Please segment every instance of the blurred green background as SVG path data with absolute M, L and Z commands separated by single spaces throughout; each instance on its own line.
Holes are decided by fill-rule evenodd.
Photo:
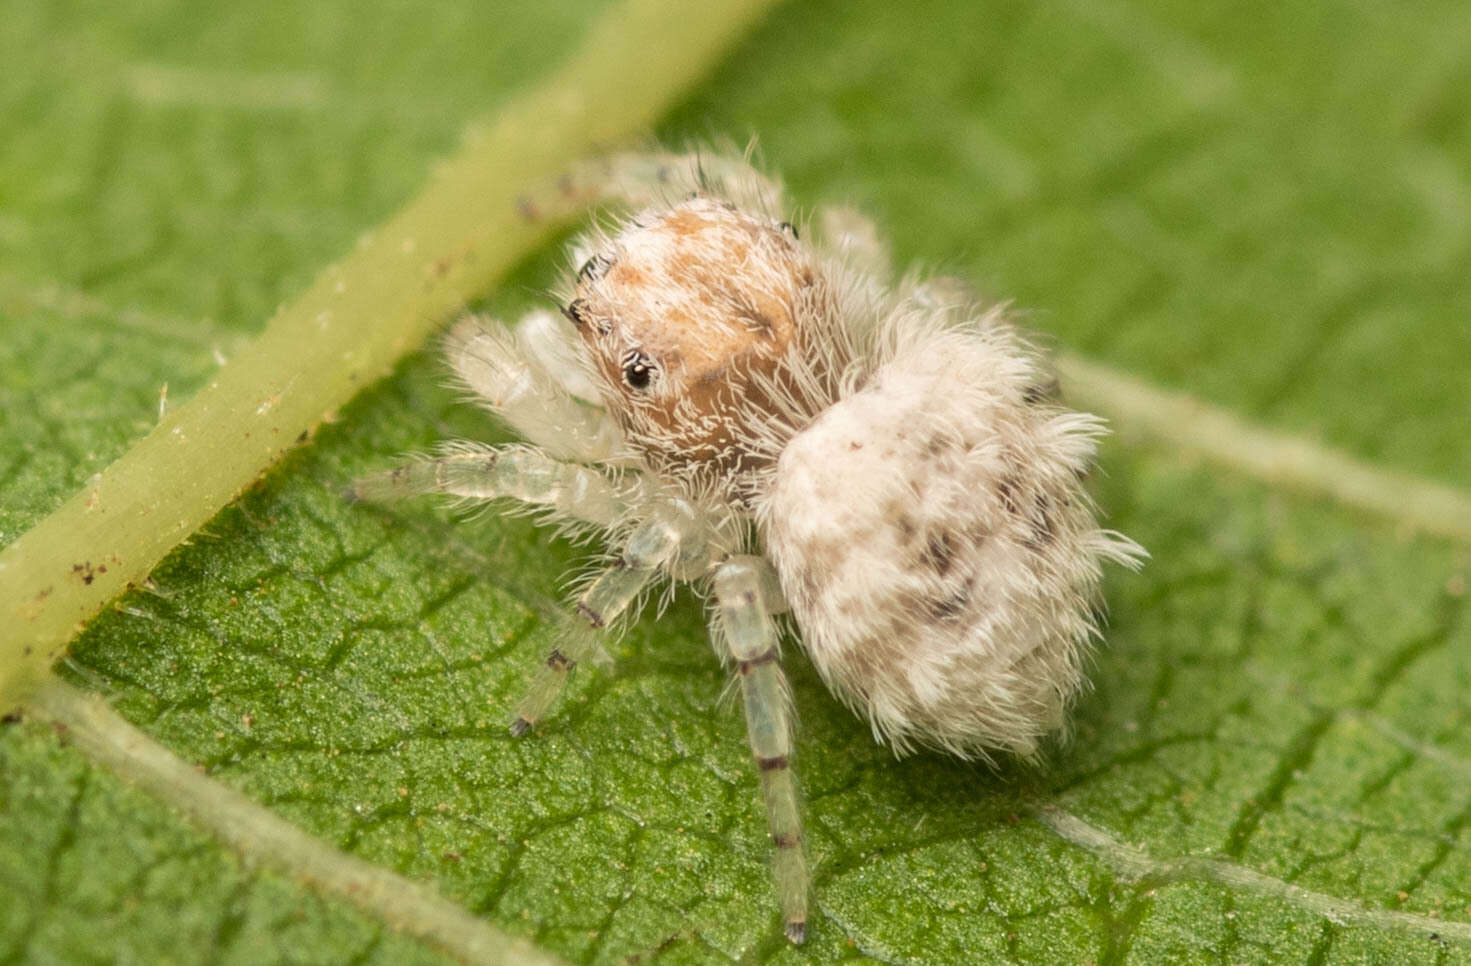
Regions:
M 414 357 L 161 568 L 156 586 L 91 623 L 67 670 L 181 755 L 340 848 L 421 880 L 491 921 L 577 963 L 874 960 L 911 963 L 1471 963 L 1471 781 L 1471 632 L 1466 622 L 1466 553 L 1128 437 L 1109 445 L 1097 494 L 1114 524 L 1155 554 L 1141 575 L 1110 574 L 1111 627 L 1073 737 L 1043 768 L 988 771 L 929 755 L 896 763 L 792 655 L 820 916 L 803 951 L 784 945 L 767 881 L 765 831 L 738 717 L 691 600 L 640 624 L 619 648 L 619 675 L 582 675 L 563 713 L 527 743 L 504 738 L 501 719 L 544 643 L 561 577 L 579 553 L 519 522 L 411 506 L 384 512 L 341 506 L 335 492 L 351 476 L 448 436 L 503 438 L 485 418 L 456 402 L 432 353 Z M 803 212 L 824 201 L 857 203 L 890 233 L 897 258 L 959 274 L 1019 308 L 1049 343 L 1392 469 L 1471 489 L 1471 7 L 1460 2 L 920 2 L 789 2 L 654 133 L 668 141 L 753 138 Z M 40 519 L 153 424 L 160 397 L 182 401 L 320 270 L 414 193 L 471 119 L 529 86 L 572 51 L 599 3 L 59 4 L 12 0 L 0 30 L 0 544 Z M 0 962 L 402 962 L 438 954 L 221 848 L 33 723 L 0 725 Z M 1078 848 L 1030 816 L 1042 803 L 1156 859 L 1211 854 L 1276 885 L 1249 888 L 1171 867 L 1135 882 L 1103 848 Z M 535 302 L 560 263 L 551 251 L 527 264 L 488 304 L 508 316 Z M 1292 889 L 1415 918 L 1399 929 L 1368 913 L 1332 917 Z

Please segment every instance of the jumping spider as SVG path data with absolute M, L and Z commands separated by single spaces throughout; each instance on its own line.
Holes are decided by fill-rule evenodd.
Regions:
M 885 251 L 869 222 L 848 209 L 826 209 L 800 230 L 785 218 L 779 187 L 738 158 L 627 154 L 602 161 L 602 198 L 631 214 L 611 228 L 594 228 L 576 244 L 561 315 L 534 311 L 512 330 L 478 317 L 462 321 L 448 337 L 448 359 L 462 385 L 533 445 L 448 444 L 439 454 L 357 481 L 351 495 L 374 500 L 433 493 L 468 501 L 519 500 L 568 530 L 601 536 L 611 549 L 607 563 L 583 584 L 514 718 L 511 733 L 524 736 L 551 710 L 576 664 L 604 656 L 603 642 L 655 584 L 684 581 L 710 603 L 710 634 L 717 651 L 736 671 L 775 851 L 774 880 L 787 936 L 804 939 L 810 882 L 792 762 L 790 698 L 779 660 L 778 615 L 789 614 L 797 638 L 826 684 L 900 755 L 925 745 L 968 759 L 1000 752 L 1033 758 L 1043 737 L 1062 728 L 1093 637 L 1102 560 L 1136 567 L 1144 552 L 1124 537 L 1099 528 L 1083 488 L 1103 422 L 1060 406 L 1045 362 L 995 308 L 978 312 L 961 285 L 944 279 L 892 281 Z

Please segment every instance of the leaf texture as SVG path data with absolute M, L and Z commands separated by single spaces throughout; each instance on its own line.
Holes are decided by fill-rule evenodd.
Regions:
M 641 621 L 616 649 L 616 673 L 580 674 L 561 712 L 527 741 L 505 735 L 506 714 L 547 640 L 563 577 L 583 556 L 518 518 L 461 517 L 433 506 L 347 507 L 335 495 L 349 478 L 446 437 L 505 438 L 446 388 L 442 364 L 425 353 L 365 395 L 82 633 L 65 670 L 176 754 L 343 852 L 435 887 L 467 910 L 572 962 L 1471 963 L 1471 635 L 1466 610 L 1467 549 L 1216 467 L 1118 428 L 1095 488 L 1114 525 L 1154 554 L 1142 574 L 1110 576 L 1111 627 L 1071 737 L 1041 768 L 989 771 L 930 755 L 895 762 L 790 653 L 820 914 L 804 949 L 785 944 L 767 882 L 767 841 L 739 720 L 691 600 Z M 658 132 L 666 140 L 754 134 L 800 205 L 857 202 L 893 235 L 896 257 L 959 274 L 1025 310 L 1025 321 L 1061 347 L 1387 468 L 1470 489 L 1471 119 L 1471 13 L 1448 1 L 1392 10 L 1338 2 L 1204 7 L 1167 0 L 888 4 L 866 0 L 789 4 Z M 164 383 L 169 402 L 189 397 L 273 310 L 413 193 L 468 119 L 546 71 L 596 11 L 591 3 L 410 8 L 329 3 L 210 11 L 185 5 L 19 5 L 0 36 L 0 114 L 10 118 L 0 157 L 0 542 L 14 540 L 154 424 Z M 0 725 L 0 961 L 435 961 L 439 954 L 287 876 L 259 870 L 86 758 L 55 729 L 30 721 Z M 492 297 L 488 309 L 512 317 L 554 278 L 561 256 L 545 252 Z

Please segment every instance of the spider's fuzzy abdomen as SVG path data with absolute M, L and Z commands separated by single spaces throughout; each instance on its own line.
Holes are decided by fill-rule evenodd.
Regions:
M 787 444 L 759 509 L 763 535 L 814 663 L 829 685 L 901 753 L 921 744 L 984 759 L 994 749 L 1034 757 L 1040 738 L 1063 727 L 1067 705 L 1083 683 L 1082 667 L 1093 624 L 1102 558 L 1131 562 L 1137 547 L 1098 528 L 1081 482 L 1093 458 L 1099 421 L 1040 401 L 1035 390 L 1047 380 L 1033 353 L 1003 324 L 925 333 L 923 325 L 897 331 L 911 333 L 859 389 L 829 409 Z

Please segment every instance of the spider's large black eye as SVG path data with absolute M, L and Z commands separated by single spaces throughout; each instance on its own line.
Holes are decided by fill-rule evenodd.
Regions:
M 630 352 L 623 360 L 623 377 L 626 384 L 636 390 L 644 390 L 650 386 L 656 373 L 656 368 L 651 358 L 642 352 Z

